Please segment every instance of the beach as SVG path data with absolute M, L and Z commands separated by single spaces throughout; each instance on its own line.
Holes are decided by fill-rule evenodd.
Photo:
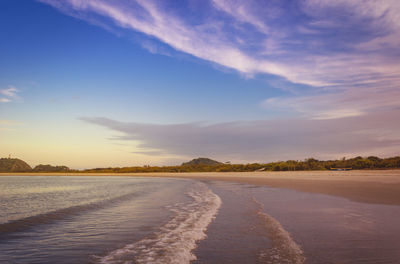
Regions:
M 400 205 L 400 170 L 390 170 L 374 171 L 308 171 L 286 172 L 266 172 L 262 173 L 258 172 L 250 173 L 218 173 L 186 175 L 181 175 L 184 177 L 199 179 L 237 182 L 258 185 L 262 185 L 279 188 L 286 188 L 306 192 L 318 193 L 332 195 L 347 198 L 354 201 L 382 204 Z
M 0 178 L 0 197 L 2 201 L 0 217 L 0 262 L 21 263 L 189 263 L 197 264 L 218 263 L 318 264 L 323 263 L 397 263 L 400 256 L 400 227 L 397 222 L 400 217 L 400 170 L 386 170 L 382 171 L 313 171 L 279 172 L 223 173 L 167 173 L 121 174 L 51 173 L 43 174 L 2 174 Z
M 284 171 L 274 172 L 270 171 L 266 172 L 209 172 L 179 173 L 125 173 L 121 174 L 87 173 L 10 173 L 0 173 L 0 175 L 29 175 L 33 176 L 37 175 L 70 176 L 115 176 L 138 177 L 151 177 L 182 178 L 202 180 L 213 180 L 262 185 L 279 188 L 286 188 L 300 191 L 325 194 L 337 196 L 360 202 L 395 205 L 400 205 L 400 170 L 354 170 L 352 171 Z

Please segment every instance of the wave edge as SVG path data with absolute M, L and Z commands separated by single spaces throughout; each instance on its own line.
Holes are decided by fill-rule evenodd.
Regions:
M 300 245 L 295 242 L 291 235 L 288 231 L 284 229 L 280 222 L 273 217 L 263 211 L 264 205 L 253 197 L 253 202 L 258 206 L 258 210 L 256 212 L 257 215 L 264 223 L 272 243 L 272 247 L 265 251 L 259 254 L 259 259 L 261 263 L 276 264 L 288 263 L 293 264 L 304 264 L 306 259 L 303 251 Z
M 186 193 L 193 200 L 188 203 L 178 203 L 167 208 L 176 215 L 173 218 L 150 237 L 148 237 L 119 249 L 113 251 L 103 257 L 98 257 L 97 263 L 106 264 L 131 263 L 180 263 L 189 263 L 198 258 L 191 252 L 197 247 L 196 242 L 206 238 L 206 231 L 208 226 L 216 216 L 222 203 L 221 199 L 208 188 L 206 184 L 199 182 L 195 182 Z

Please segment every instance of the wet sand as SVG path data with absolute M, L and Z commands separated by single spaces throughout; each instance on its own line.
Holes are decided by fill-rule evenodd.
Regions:
M 270 187 L 285 188 L 306 192 L 318 193 L 332 195 L 347 198 L 354 201 L 360 202 L 381 204 L 394 205 L 400 205 L 400 170 L 393 170 L 389 171 L 345 171 L 341 172 L 321 171 L 275 172 L 256 173 L 219 174 L 197 175 L 192 175 L 191 178 L 214 180 L 237 182 L 258 185 L 265 185 Z
M 258 185 L 265 185 L 271 187 L 282 188 L 286 188 L 304 192 L 318 193 L 332 195 L 346 198 L 354 201 L 368 203 L 394 205 L 400 205 L 400 171 L 353 171 L 351 172 L 281 172 L 283 173 L 276 172 L 263 175 L 254 174 L 246 175 L 218 175 L 196 176 L 196 178 L 237 182 Z
M 363 203 L 355 202 L 345 198 L 323 194 L 304 192 L 281 188 L 273 188 L 266 186 L 218 181 L 209 181 L 209 188 L 216 194 L 221 197 L 222 205 L 217 217 L 210 225 L 207 232 L 208 238 L 199 242 L 198 248 L 194 251 L 199 261 L 194 263 L 257 263 L 280 264 L 286 263 L 297 264 L 310 264 L 333 263 L 338 264 L 399 263 L 400 253 L 400 228 L 398 221 L 400 214 L 400 206 Z M 266 237 L 266 241 L 261 240 Z
M 116 175 L 120 176 L 153 177 L 186 178 L 204 180 L 213 180 L 235 182 L 274 187 L 279 188 L 286 188 L 306 192 L 326 194 L 342 197 L 355 201 L 369 203 L 393 205 L 400 205 L 400 170 L 361 170 L 357 171 L 302 171 L 280 172 L 237 172 L 215 173 L 128 173 L 124 174 L 76 173 L 46 173 L 46 175 L 64 176 L 62 175 L 88 176 L 92 175 L 99 176 L 109 176 Z M 18 174 L 2 173 L 0 175 L 42 175 L 44 174 L 28 173 Z

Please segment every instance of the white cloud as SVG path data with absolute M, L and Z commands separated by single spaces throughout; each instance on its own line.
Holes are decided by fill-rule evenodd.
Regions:
M 13 101 L 11 100 L 19 99 L 19 96 L 16 94 L 20 91 L 18 89 L 12 86 L 7 87 L 9 88 L 4 89 L 0 89 L 0 94 L 1 94 L 6 97 L 0 97 L 0 103 L 7 103 Z
M 225 12 L 231 15 L 239 21 L 251 24 L 254 26 L 260 31 L 266 34 L 269 33 L 268 26 L 260 18 L 255 15 L 251 9 L 252 5 L 251 6 L 252 1 L 246 1 L 246 2 L 235 0 L 212 0 L 212 1 L 216 8 Z
M 10 99 L 6 98 L 0 98 L 0 103 L 7 103 L 11 101 Z
M 16 87 L 10 86 L 9 87 L 9 88 L 1 90 L 0 89 L 0 93 L 6 96 L 11 97 L 16 97 L 17 95 L 18 89 L 14 88 Z
M 400 90 L 395 86 L 390 86 L 381 81 L 379 84 L 374 83 L 364 86 L 361 94 L 357 89 L 339 90 L 335 92 L 327 93 L 321 93 L 307 96 L 289 97 L 275 97 L 266 99 L 262 102 L 261 106 L 268 110 L 269 109 L 287 111 L 291 111 L 299 114 L 304 117 L 308 117 L 314 119 L 330 119 L 354 116 L 358 116 L 373 112 L 390 111 L 396 111 L 399 107 Z M 384 94 L 380 88 L 381 87 L 385 90 Z
M 190 16 L 185 16 L 166 7 L 168 1 L 140 0 L 132 1 L 120 0 L 116 1 L 94 0 L 40 0 L 70 15 L 84 19 L 92 23 L 98 19 L 98 23 L 139 32 L 149 37 L 151 42 L 142 41 L 142 45 L 151 52 L 160 52 L 157 46 L 149 43 L 156 40 L 168 45 L 176 50 L 219 65 L 236 70 L 246 76 L 250 77 L 256 74 L 269 74 L 281 76 L 291 82 L 314 86 L 316 95 L 311 98 L 322 98 L 325 103 L 315 107 L 313 101 L 305 113 L 310 113 L 315 118 L 330 118 L 363 114 L 374 109 L 387 107 L 400 98 L 396 90 L 400 90 L 400 53 L 398 48 L 400 43 L 400 0 L 340 0 L 336 1 L 324 0 L 287 1 L 288 8 L 280 6 L 283 2 L 221 0 L 211 0 L 210 10 L 200 19 L 192 21 Z M 342 103 L 352 97 L 356 99 L 354 107 L 350 103 L 344 108 L 340 107 Z M 228 15 L 231 19 L 221 18 L 221 12 Z M 302 95 L 297 101 L 304 100 Z M 312 113 L 316 108 L 319 113 Z
M 218 29 L 210 32 L 209 27 L 194 27 L 184 22 L 181 18 L 163 11 L 152 1 L 147 1 L 137 0 L 135 3 L 140 6 L 141 10 L 145 15 L 138 16 L 137 7 L 133 8 L 125 1 L 112 2 L 95 0 L 82 1 L 76 0 L 66 0 L 61 5 L 58 1 L 48 0 L 41 0 L 67 13 L 71 14 L 71 9 L 81 12 L 94 12 L 109 18 L 113 20 L 118 26 L 135 30 L 156 38 L 177 50 L 214 63 L 230 68 L 234 69 L 246 75 L 253 75 L 259 73 L 264 73 L 282 76 L 294 82 L 306 83 L 312 85 L 319 85 L 323 82 L 304 78 L 300 75 L 293 74 L 291 70 L 285 65 L 265 59 L 259 59 L 245 53 L 226 36 L 223 31 Z
M 373 38 L 358 45 L 361 50 L 370 51 L 378 51 L 384 49 L 391 48 L 398 49 L 398 45 L 400 44 L 400 1 L 394 0 L 339 0 L 335 1 L 323 0 L 307 0 L 303 2 L 305 11 L 311 16 L 320 18 L 324 16 L 326 17 L 323 21 L 327 22 L 327 12 L 332 9 L 341 10 L 360 20 L 368 21 L 369 25 L 368 26 L 376 31 L 377 35 Z M 333 26 L 338 26 L 334 19 L 329 21 L 333 23 Z

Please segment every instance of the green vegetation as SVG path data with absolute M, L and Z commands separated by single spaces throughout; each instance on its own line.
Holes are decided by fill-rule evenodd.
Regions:
M 65 166 L 38 165 L 33 169 L 26 163 L 20 159 L 0 158 L 0 172 L 73 172 L 96 173 L 143 173 L 166 172 L 176 173 L 179 172 L 240 172 L 263 171 L 294 171 L 317 170 L 328 170 L 332 168 L 350 168 L 359 170 L 366 169 L 400 169 L 400 157 L 380 158 L 374 156 L 364 157 L 359 156 L 351 159 L 346 159 L 322 161 L 313 158 L 309 158 L 303 161 L 299 161 L 293 160 L 265 163 L 237 164 L 223 163 L 206 158 L 198 158 L 178 166 L 146 166 L 123 167 L 122 168 L 116 167 L 87 169 L 82 171 L 72 170 Z
M 364 158 L 359 157 L 348 159 L 322 161 L 312 158 L 301 161 L 292 160 L 267 163 L 237 164 L 215 162 L 217 161 L 203 163 L 198 161 L 210 159 L 199 158 L 183 164 L 180 166 L 143 166 L 116 168 L 100 168 L 84 170 L 83 172 L 100 173 L 128 173 L 173 172 L 171 173 L 180 172 L 238 172 L 261 171 L 293 171 L 316 170 L 328 170 L 332 168 L 372 169 L 396 169 L 400 168 L 400 157 L 385 158 L 383 159 L 373 156 Z
M 64 166 L 59 166 L 45 165 L 39 164 L 41 165 L 37 165 L 33 170 L 33 172 L 68 172 L 71 170 L 68 167 Z

